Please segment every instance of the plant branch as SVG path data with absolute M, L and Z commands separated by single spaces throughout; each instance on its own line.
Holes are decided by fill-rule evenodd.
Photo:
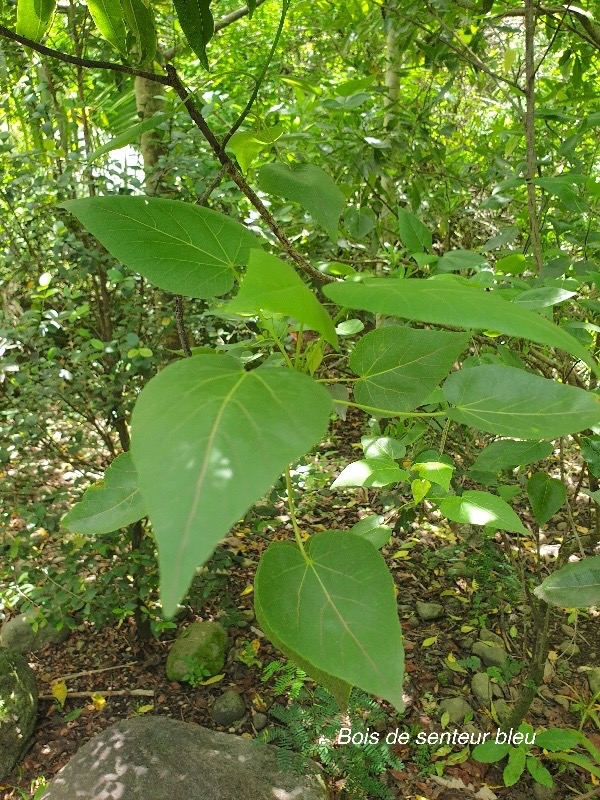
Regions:
M 263 220 L 277 239 L 285 251 L 298 267 L 320 283 L 334 282 L 335 279 L 318 271 L 297 251 L 292 243 L 287 237 L 261 199 L 249 185 L 239 170 L 231 159 L 224 151 L 221 144 L 207 123 L 191 94 L 182 82 L 176 70 L 173 65 L 167 63 L 165 67 L 169 80 L 169 84 L 176 92 L 183 102 L 190 116 L 231 178 L 258 212 Z
M 526 104 L 526 109 L 524 117 L 524 124 L 526 139 L 526 173 L 529 223 L 532 251 L 538 274 L 540 274 L 543 266 L 540 229 L 536 193 L 536 188 L 534 182 L 537 172 L 537 164 L 535 134 L 535 85 L 536 73 L 534 59 L 534 41 L 536 21 L 535 12 L 535 0 L 525 0 L 525 68 L 526 84 L 525 88 Z

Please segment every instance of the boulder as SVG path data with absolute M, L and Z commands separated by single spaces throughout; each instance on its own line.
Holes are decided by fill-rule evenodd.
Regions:
M 461 724 L 464 722 L 465 716 L 473 714 L 472 709 L 468 702 L 463 697 L 455 697 L 441 700 L 439 707 L 441 714 L 448 713 L 450 723 Z
M 227 641 L 227 634 L 219 622 L 201 621 L 190 624 L 181 632 L 171 646 L 167 659 L 166 668 L 166 673 L 169 680 L 199 682 L 205 677 L 214 676 L 222 670 L 224 665 Z
M 327 793 L 315 764 L 310 761 L 301 774 L 278 770 L 278 748 L 236 736 L 215 732 L 200 726 L 157 716 L 144 716 L 118 722 L 85 744 L 49 784 L 40 800 L 191 800 L 313 800 L 327 800 Z
M 487 673 L 476 673 L 471 680 L 471 686 L 472 692 L 481 706 L 489 707 L 493 696 L 493 692 L 491 680 Z
M 37 686 L 34 674 L 24 657 L 20 654 L 5 648 L 0 648 L 0 780 L 10 773 L 20 759 L 29 742 L 36 722 L 38 698 Z
M 486 628 L 482 628 L 479 637 L 481 641 L 496 645 L 500 647 L 504 648 L 504 642 L 501 636 Z
M 70 635 L 70 629 L 65 625 L 59 630 L 51 624 L 39 625 L 35 631 L 32 624 L 36 618 L 36 613 L 18 614 L 6 622 L 0 627 L 0 646 L 5 647 L 22 654 L 40 651 L 50 644 L 62 643 Z

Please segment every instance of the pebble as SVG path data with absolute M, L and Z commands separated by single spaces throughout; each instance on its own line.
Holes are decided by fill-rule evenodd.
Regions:
M 472 649 L 472 653 L 480 658 L 486 666 L 493 666 L 500 667 L 508 660 L 508 655 L 505 650 L 501 647 L 484 642 L 478 641 L 473 644 Z
M 245 703 L 239 694 L 232 690 L 227 690 L 215 700 L 211 712 L 211 718 L 219 725 L 223 727 L 227 727 L 240 720 L 244 717 L 246 710 Z
M 438 619 L 444 615 L 444 608 L 441 604 L 435 603 L 429 603 L 417 601 L 416 606 L 416 611 L 421 620 L 428 621 Z

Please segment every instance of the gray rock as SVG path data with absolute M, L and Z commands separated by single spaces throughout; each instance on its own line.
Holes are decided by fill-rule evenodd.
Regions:
M 600 667 L 594 667 L 588 671 L 587 676 L 588 681 L 591 692 L 593 696 L 600 692 Z
M 429 621 L 437 619 L 443 616 L 444 612 L 444 608 L 441 604 L 435 603 L 429 603 L 418 601 L 416 603 L 416 610 L 419 617 L 422 621 Z
M 471 687 L 473 694 L 481 705 L 489 708 L 493 694 L 491 679 L 486 673 L 476 673 L 473 677 L 471 683 Z
M 504 699 L 499 699 L 494 701 L 494 708 L 499 721 L 502 724 L 506 723 L 511 716 L 512 710 L 508 704 Z
M 439 707 L 441 714 L 447 712 L 449 715 L 449 722 L 456 724 L 462 724 L 466 715 L 473 713 L 472 709 L 468 702 L 461 697 L 443 699 L 439 705 Z
M 37 714 L 38 694 L 35 676 L 24 657 L 20 654 L 3 647 L 0 651 L 0 780 L 10 773 L 20 759 L 28 743 L 34 728 Z
M 508 660 L 508 655 L 504 649 L 504 648 L 481 641 L 476 641 L 472 647 L 472 653 L 480 658 L 486 666 L 493 666 L 500 667 Z
M 211 731 L 203 727 L 158 716 L 145 716 L 122 721 L 108 728 L 84 745 L 50 783 L 40 800 L 172 800 L 271 800 L 287 798 L 301 800 L 326 800 L 327 792 L 318 775 L 318 768 L 311 762 L 299 774 L 278 770 L 277 748 L 239 737 Z
M 166 672 L 168 679 L 178 681 L 187 680 L 193 683 L 217 674 L 224 668 L 227 640 L 227 635 L 220 623 L 208 621 L 202 621 L 190 624 L 179 634 L 171 646 L 167 659 Z
M 259 712 L 254 714 L 252 722 L 255 729 L 258 732 L 262 731 L 266 727 L 268 723 L 268 717 L 264 714 Z
M 70 629 L 65 625 L 59 630 L 49 623 L 41 625 L 34 631 L 32 624 L 36 618 L 35 612 L 27 614 L 20 614 L 12 618 L 3 624 L 0 630 L 0 646 L 5 647 L 22 654 L 40 651 L 50 644 L 58 644 L 64 642 L 70 633 Z
M 236 692 L 232 690 L 227 690 L 215 700 L 211 712 L 211 718 L 220 726 L 227 727 L 240 720 L 246 715 L 246 709 L 245 704 L 241 696 Z
M 532 788 L 532 792 L 534 800 L 552 800 L 556 795 L 556 787 L 549 787 L 538 783 L 534 780 Z
M 479 639 L 484 642 L 486 642 L 504 648 L 504 642 L 502 637 L 488 629 L 482 628 L 479 635 Z

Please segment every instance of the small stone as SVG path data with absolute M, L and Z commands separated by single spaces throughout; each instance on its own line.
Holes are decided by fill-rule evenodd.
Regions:
M 399 613 L 406 614 L 411 614 L 412 612 L 412 605 L 410 604 L 398 604 L 398 609 Z
M 485 673 L 476 673 L 473 677 L 471 683 L 471 687 L 473 694 L 481 705 L 486 707 L 490 707 L 492 696 L 492 685 L 490 677 Z
M 486 666 L 493 666 L 500 667 L 504 665 L 508 658 L 508 655 L 504 649 L 504 648 L 481 641 L 476 641 L 472 647 L 472 653 L 480 658 Z
M 534 781 L 533 783 L 532 792 L 534 800 L 552 800 L 556 795 L 556 787 L 549 787 L 538 783 Z
M 574 638 L 577 634 L 576 630 L 572 626 L 565 624 L 561 624 L 560 629 L 566 636 Z
M 223 727 L 227 727 L 240 720 L 246 715 L 246 709 L 244 701 L 238 693 L 232 690 L 227 690 L 215 700 L 211 712 L 211 718 L 219 725 Z
M 501 636 L 489 630 L 490 629 L 482 628 L 479 637 L 481 641 L 489 643 L 504 648 L 504 642 Z
M 472 709 L 468 702 L 462 697 L 456 697 L 443 700 L 439 705 L 440 714 L 448 713 L 449 717 L 449 722 L 456 724 L 461 724 L 464 722 L 465 716 L 469 714 L 472 715 L 473 713 Z
M 580 651 L 579 646 L 570 640 L 565 640 L 559 644 L 559 648 L 563 655 L 570 657 L 577 655 Z
M 543 714 L 545 710 L 545 705 L 543 701 L 539 698 L 535 698 L 532 702 L 530 707 L 530 711 L 539 716 Z
M 268 723 L 268 716 L 262 713 L 258 712 L 253 715 L 253 726 L 257 732 L 262 731 L 266 727 Z
M 227 634 L 219 623 L 208 621 L 201 621 L 190 624 L 180 632 L 170 648 L 166 665 L 166 675 L 169 680 L 194 682 L 199 682 L 204 678 L 218 674 L 224 666 L 227 641 Z
M 416 614 L 411 614 L 406 621 L 406 622 L 409 626 L 413 628 L 417 628 L 419 625 L 419 619 Z
M 506 701 L 502 699 L 494 700 L 494 707 L 497 717 L 501 724 L 505 724 L 509 719 L 511 715 L 512 711 L 510 707 Z
M 39 651 L 51 644 L 59 644 L 65 641 L 70 633 L 69 627 L 64 626 L 59 630 L 50 623 L 40 625 L 35 632 L 31 624 L 35 619 L 35 613 L 20 614 L 5 622 L 0 630 L 0 645 L 22 654 Z
M 556 525 L 556 529 L 559 531 L 565 531 L 569 528 L 568 523 L 564 522 L 560 522 Z
M 587 676 L 588 681 L 590 689 L 592 696 L 594 696 L 600 692 L 600 667 L 594 667 L 588 671 Z
M 443 616 L 444 612 L 444 607 L 438 603 L 429 603 L 418 601 L 416 603 L 416 610 L 418 615 L 422 621 L 428 621 L 435 620 Z
M 444 687 L 453 685 L 454 681 L 453 673 L 449 670 L 443 670 L 437 674 L 437 680 L 440 686 Z

